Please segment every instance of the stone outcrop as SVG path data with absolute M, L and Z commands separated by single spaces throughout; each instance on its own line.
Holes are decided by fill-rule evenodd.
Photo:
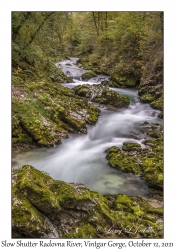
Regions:
M 87 129 L 86 124 L 95 124 L 101 111 L 88 103 L 88 101 L 75 95 L 75 91 L 54 83 L 45 81 L 36 81 L 34 82 L 26 82 L 22 86 L 16 85 L 12 87 L 12 140 L 13 146 L 25 144 L 35 144 L 41 146 L 48 146 L 46 147 L 54 146 L 60 143 L 62 138 L 67 138 L 69 133 L 86 133 Z
M 85 85 L 81 85 L 74 88 L 76 94 L 82 97 L 88 98 L 90 101 L 95 102 L 102 104 L 109 105 L 115 108 L 124 108 L 129 106 L 130 102 L 129 98 L 122 96 L 114 91 L 113 91 L 106 87 L 100 84 L 95 84 L 91 85 L 87 84 Z
M 144 199 L 132 196 L 122 195 L 107 196 L 105 197 L 96 192 L 91 191 L 81 184 L 67 183 L 58 180 L 54 180 L 45 172 L 41 172 L 29 165 L 24 165 L 21 170 L 16 170 L 13 176 L 12 197 L 12 237 L 15 238 L 110 238 L 162 238 L 162 231 L 163 227 L 162 220 L 162 208 L 154 208 Z
M 128 73 L 125 68 L 125 71 L 123 72 L 120 70 L 119 72 L 115 71 L 111 74 L 111 81 L 110 85 L 111 87 L 126 88 L 134 88 L 134 89 L 138 87 L 139 81 L 139 76 L 135 75 L 134 74 L 134 73 L 129 71 L 129 73 Z

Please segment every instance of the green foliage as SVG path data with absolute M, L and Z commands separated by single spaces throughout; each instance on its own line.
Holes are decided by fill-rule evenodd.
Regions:
M 152 88 L 149 87 L 163 83 L 163 12 L 83 12 L 81 13 L 73 13 L 72 17 L 76 26 L 78 27 L 79 37 L 80 42 L 75 49 L 75 53 L 81 57 L 81 63 L 88 69 L 90 69 L 96 72 L 107 72 L 110 74 L 113 81 L 113 85 L 117 87 L 134 88 L 138 88 L 139 83 L 143 87 L 146 81 L 151 83 L 147 87 L 149 96 L 144 96 L 142 101 L 150 102 L 158 98 L 163 91 L 162 87 L 159 92 L 155 94 L 155 88 L 153 91 L 153 97 L 149 98 L 151 94 Z
M 101 72 L 116 73 L 116 77 L 117 85 L 123 87 L 134 87 L 140 80 L 143 75 L 143 82 L 149 74 L 153 67 L 154 75 L 162 80 L 163 56 L 162 50 L 163 42 L 163 12 L 12 12 L 12 53 L 13 69 L 16 71 L 19 67 L 28 77 L 32 75 L 33 77 L 45 72 L 50 74 L 53 60 L 59 60 L 66 55 L 75 55 L 83 57 L 82 63 L 89 69 L 93 69 L 96 72 Z
M 65 47 L 64 37 L 66 32 L 69 32 L 71 21 L 67 12 L 12 12 L 12 59 L 13 73 L 18 76 L 19 72 L 18 70 L 20 67 L 21 71 L 20 74 L 27 78 L 32 77 L 34 78 L 43 77 L 45 78 L 51 74 L 56 71 L 55 66 L 53 62 L 57 60 L 57 61 L 64 57 L 66 48 Z M 59 71 L 57 68 L 57 73 Z

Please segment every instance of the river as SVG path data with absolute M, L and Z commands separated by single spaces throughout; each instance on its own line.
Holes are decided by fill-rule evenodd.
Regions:
M 151 108 L 149 104 L 143 104 L 139 102 L 138 94 L 136 90 L 111 88 L 113 90 L 130 98 L 130 106 L 127 108 L 120 109 L 113 111 L 107 110 L 105 106 L 94 104 L 101 109 L 101 114 L 97 123 L 93 126 L 88 126 L 88 133 L 85 135 L 72 135 L 67 139 L 62 140 L 62 143 L 56 148 L 44 148 L 32 150 L 25 152 L 14 154 L 13 159 L 17 164 L 15 167 L 19 168 L 26 164 L 30 164 L 40 170 L 48 172 L 52 178 L 70 182 L 83 183 L 91 190 L 97 191 L 102 194 L 116 194 L 120 193 L 145 197 L 149 197 L 149 189 L 144 181 L 137 175 L 123 173 L 112 168 L 107 163 L 105 150 L 112 146 L 122 147 L 123 142 L 138 142 L 144 149 L 144 144 L 143 143 L 146 138 L 146 134 L 140 131 L 141 129 L 141 125 L 146 121 L 154 123 L 162 123 L 162 120 L 158 118 L 160 112 Z M 63 84 L 63 86 L 72 88 L 80 84 L 99 84 L 101 80 L 99 79 L 108 79 L 108 76 L 102 76 L 94 77 L 86 82 L 81 81 L 81 75 L 87 71 L 75 65 L 77 58 L 70 58 L 70 60 L 66 60 L 55 64 L 62 69 L 65 74 L 73 77 L 73 83 Z

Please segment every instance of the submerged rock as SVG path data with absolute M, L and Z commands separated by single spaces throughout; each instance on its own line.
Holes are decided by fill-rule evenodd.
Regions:
M 53 180 L 47 173 L 39 171 L 29 165 L 25 165 L 20 171 L 18 170 L 15 175 L 16 177 L 12 189 L 12 237 L 15 238 L 105 238 L 109 237 L 116 238 L 135 238 L 139 237 L 146 238 L 163 238 L 162 231 L 163 227 L 161 218 L 163 213 L 161 208 L 154 208 L 147 202 L 141 198 L 125 195 L 103 196 L 96 192 L 91 191 L 81 184 L 67 183 L 57 180 Z
M 130 101 L 128 97 L 122 96 L 114 91 L 110 90 L 109 88 L 105 87 L 100 84 L 96 84 L 92 85 L 87 84 L 85 85 L 81 85 L 74 88 L 76 94 L 80 96 L 85 97 L 89 99 L 94 102 L 96 102 L 102 104 L 110 105 L 116 108 L 121 108 L 128 107 L 130 103 Z

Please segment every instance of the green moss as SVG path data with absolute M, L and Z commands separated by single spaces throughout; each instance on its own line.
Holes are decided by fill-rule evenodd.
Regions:
M 12 215 L 13 227 L 13 235 L 18 235 L 27 237 L 32 236 L 32 238 L 41 237 L 46 237 L 52 233 L 52 238 L 58 238 L 59 235 L 64 238 L 96 238 L 100 237 L 127 238 L 129 234 L 132 239 L 138 236 L 149 238 L 153 237 L 160 238 L 162 235 L 162 225 L 155 224 L 159 218 L 161 209 L 155 209 L 148 204 L 144 199 L 125 195 L 121 195 L 104 197 L 98 193 L 91 191 L 81 184 L 69 184 L 62 181 L 55 181 L 46 174 L 35 169 L 29 165 L 25 165 L 17 174 L 18 176 L 16 182 L 13 186 L 13 211 Z M 151 224 L 153 231 L 135 233 L 137 229 L 148 229 Z M 120 234 L 113 232 L 117 229 Z M 114 201 L 112 206 L 110 200 Z
M 19 95 L 15 94 L 12 100 L 13 116 L 12 124 L 13 136 L 13 141 L 16 145 L 19 143 L 29 143 L 38 144 L 42 146 L 54 146 L 60 143 L 61 139 L 68 137 L 68 133 L 86 133 L 86 123 L 92 124 L 96 122 L 100 113 L 98 109 L 93 107 L 85 100 L 75 95 L 74 90 L 63 87 L 57 84 L 49 83 L 45 81 L 39 82 L 26 82 L 23 88 L 19 87 L 15 87 L 14 91 Z
M 19 180 L 16 185 L 20 189 L 23 194 L 27 191 L 27 196 L 26 196 L 31 203 L 41 211 L 42 211 L 47 214 L 48 213 L 52 211 L 52 209 L 56 208 L 59 210 L 60 206 L 55 196 L 47 187 L 52 181 L 52 178 L 44 174 L 37 170 L 33 171 L 33 167 L 28 165 L 24 165 L 26 166 L 23 166 L 23 170 L 19 173 Z M 25 176 L 24 174 L 25 171 Z
M 88 119 L 91 124 L 93 124 L 97 122 L 99 114 L 100 114 L 100 110 L 92 105 L 89 105 L 88 112 L 89 112 L 89 116 Z
M 121 212 L 123 220 L 122 227 L 124 232 L 125 231 L 131 237 L 138 237 L 139 235 L 143 237 L 143 235 L 147 236 L 149 238 L 154 237 L 158 238 L 162 236 L 162 225 L 157 223 L 158 218 L 157 215 L 158 214 L 162 215 L 162 208 L 155 209 L 145 200 L 144 199 L 132 196 L 122 195 L 117 195 L 116 200 L 116 207 L 117 211 L 124 211 L 122 212 Z M 152 227 L 152 231 L 151 229 L 150 227 Z
M 122 148 L 123 151 L 136 151 L 140 152 L 141 150 L 141 145 L 137 143 L 125 142 L 124 141 Z
M 88 80 L 93 77 L 97 76 L 97 74 L 96 73 L 91 71 L 92 72 L 86 72 L 82 74 L 82 79 L 84 80 Z
M 95 238 L 97 237 L 97 233 L 96 229 L 89 224 L 84 225 L 85 224 L 74 226 L 75 228 L 74 227 L 71 234 L 71 232 L 65 235 L 65 238 L 80 238 L 78 239 L 82 238 L 86 239 Z
M 126 72 L 122 72 L 119 70 L 114 72 L 111 75 L 111 79 L 113 83 L 111 84 L 115 87 L 129 88 L 133 88 L 136 87 L 137 79 L 138 81 L 138 76 L 135 76 L 133 73 L 125 71 Z
M 163 111 L 163 97 L 161 97 L 151 102 L 150 105 L 152 108 L 158 109 L 162 111 Z
M 48 222 L 44 216 L 30 203 L 30 201 L 23 196 L 19 190 L 15 185 L 13 185 L 12 192 L 12 237 L 16 239 L 15 235 L 18 235 L 17 239 L 18 238 L 24 237 L 37 238 L 44 237 L 47 231 L 49 234 L 49 228 L 50 226 Z
M 119 203 L 124 205 L 129 204 L 133 203 L 132 202 L 132 200 L 128 197 L 130 196 L 124 195 L 118 195 L 116 201 L 116 203 Z
M 163 134 L 162 127 L 158 124 L 151 125 L 144 122 L 143 127 L 147 133 L 151 138 L 144 141 L 146 148 L 142 149 L 140 145 L 136 143 L 124 142 L 121 150 L 114 146 L 108 149 L 106 157 L 110 166 L 118 169 L 124 172 L 131 172 L 136 174 L 140 174 L 142 178 L 146 180 L 149 186 L 150 187 L 159 190 L 163 191 L 163 143 L 162 132 Z
M 32 143 L 32 139 L 30 135 L 23 129 L 20 123 L 20 120 L 15 116 L 13 116 L 12 119 L 12 144 L 14 145 L 23 143 L 30 144 Z
M 141 102 L 149 103 L 154 101 L 155 100 L 155 96 L 148 93 L 145 94 L 141 96 L 140 97 Z
M 147 209 L 147 213 L 156 214 L 164 216 L 163 215 L 163 208 L 151 208 L 151 207 Z
M 137 162 L 137 158 L 135 157 L 131 158 L 126 156 L 119 148 L 115 147 L 112 147 L 108 149 L 106 158 L 108 159 L 108 163 L 111 167 L 116 168 L 124 172 L 131 172 L 137 174 L 139 174 L 141 171 L 139 166 Z

